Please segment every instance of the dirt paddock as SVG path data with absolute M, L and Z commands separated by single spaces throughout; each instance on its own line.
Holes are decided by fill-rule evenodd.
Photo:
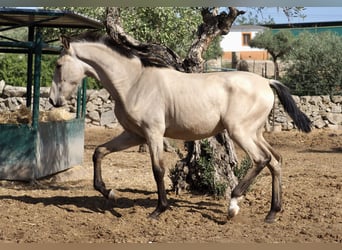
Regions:
M 155 208 L 157 201 L 156 189 L 152 174 L 148 153 L 137 153 L 137 147 L 110 155 L 103 161 L 103 175 L 108 187 L 116 189 L 117 199 L 115 203 L 104 199 L 92 186 L 92 154 L 95 146 L 109 139 L 118 130 L 99 128 L 86 128 L 84 167 L 76 168 L 81 180 L 59 181 L 57 176 L 40 181 L 36 184 L 8 181 L 0 181 L 0 242 L 35 242 L 39 243 L 56 242 L 226 242 L 240 243 L 245 242 L 333 242 L 342 243 L 342 131 L 322 130 L 307 134 L 292 132 L 266 133 L 265 137 L 283 156 L 285 163 L 283 167 L 283 210 L 275 224 L 265 224 L 263 220 L 270 207 L 271 189 L 271 177 L 267 169 L 263 171 L 242 202 L 240 214 L 232 220 L 227 220 L 227 201 L 223 199 L 217 200 L 207 196 L 184 193 L 176 195 L 169 190 L 168 195 L 172 208 L 160 216 L 157 221 L 146 217 Z M 165 153 L 167 165 L 171 167 L 177 159 L 176 153 Z M 170 179 L 166 176 L 166 183 L 170 188 Z

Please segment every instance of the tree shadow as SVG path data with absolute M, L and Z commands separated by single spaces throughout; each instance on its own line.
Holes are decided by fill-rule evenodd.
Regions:
M 299 151 L 301 153 L 337 153 L 342 152 L 342 147 L 335 147 L 328 149 L 324 150 L 316 149 L 310 149 Z

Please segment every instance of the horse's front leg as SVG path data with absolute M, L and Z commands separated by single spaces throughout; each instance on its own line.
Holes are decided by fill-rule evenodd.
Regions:
M 148 138 L 147 137 L 149 147 L 152 165 L 153 174 L 156 182 L 158 194 L 158 203 L 156 208 L 150 215 L 151 218 L 156 218 L 163 212 L 169 208 L 168 202 L 167 200 L 164 179 L 165 170 L 163 162 L 163 137 L 164 136 L 160 135 L 159 136 L 155 136 Z
M 119 151 L 135 146 L 145 143 L 145 139 L 135 134 L 124 131 L 123 133 L 111 140 L 101 145 L 96 148 L 93 155 L 94 173 L 94 188 L 100 192 L 103 196 L 109 199 L 114 199 L 114 191 L 106 188 L 105 184 L 102 178 L 101 163 L 103 158 L 110 153 Z

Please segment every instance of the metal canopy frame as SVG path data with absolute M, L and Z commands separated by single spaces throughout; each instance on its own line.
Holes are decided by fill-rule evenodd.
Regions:
M 23 26 L 48 27 L 61 28 L 73 28 L 96 29 L 101 29 L 104 27 L 102 23 L 98 21 L 76 13 L 69 11 L 55 10 L 33 9 L 4 8 L 0 8 L 0 26 L 16 26 L 14 25 Z
M 69 28 L 92 29 L 103 29 L 104 25 L 98 21 L 70 11 L 53 10 L 33 9 L 0 8 L 0 40 L 0 52 L 9 53 L 28 53 L 27 66 L 27 93 L 26 106 L 31 108 L 32 90 L 32 85 L 33 87 L 32 126 L 36 131 L 38 127 L 39 113 L 40 80 L 41 66 L 41 57 L 43 53 L 59 53 L 61 48 L 51 47 L 48 43 L 44 42 L 42 37 L 41 28 Z M 1 35 L 1 32 L 12 29 L 20 28 L 21 27 L 28 27 L 28 36 L 27 41 L 18 41 Z

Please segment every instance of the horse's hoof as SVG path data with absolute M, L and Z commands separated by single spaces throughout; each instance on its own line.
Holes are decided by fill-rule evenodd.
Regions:
M 234 208 L 229 208 L 228 211 L 228 218 L 231 219 L 237 215 L 240 209 L 238 206 Z
M 239 212 L 240 208 L 237 203 L 238 202 L 237 198 L 232 198 L 230 204 L 228 211 L 228 218 L 230 218 L 230 219 L 236 216 Z
M 166 211 L 166 210 L 170 208 L 169 206 L 164 206 L 166 207 L 158 207 L 147 217 L 154 219 L 158 219 L 160 214 L 161 214 Z
M 156 213 L 155 211 L 153 212 L 150 214 L 149 214 L 148 218 L 150 218 L 156 220 L 159 218 L 160 213 Z
M 157 220 L 159 217 L 159 215 L 164 211 L 158 211 L 160 210 L 156 209 L 150 214 L 149 214 L 148 218 L 149 216 L 149 218 Z
M 116 197 L 113 190 L 112 188 L 108 194 L 108 199 L 112 200 L 116 200 Z
M 267 216 L 266 216 L 264 221 L 267 223 L 271 223 L 269 224 L 276 222 L 276 213 L 274 212 L 269 212 Z
M 276 221 L 275 218 L 270 218 L 266 217 L 264 221 L 266 223 L 271 224 L 275 222 Z

